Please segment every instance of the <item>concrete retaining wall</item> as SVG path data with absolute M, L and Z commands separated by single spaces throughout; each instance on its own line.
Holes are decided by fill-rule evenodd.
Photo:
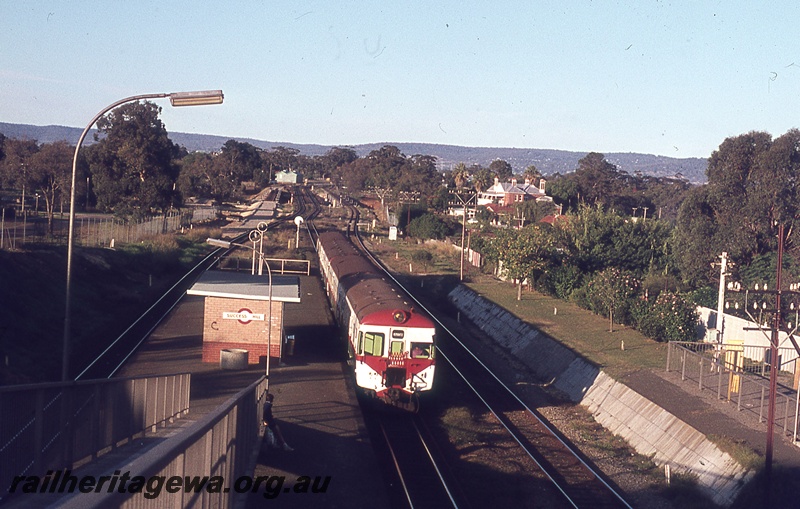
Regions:
M 513 355 L 521 360 L 543 380 L 550 381 L 552 385 L 589 410 L 597 422 L 613 433 L 622 437 L 641 455 L 651 456 L 658 465 L 669 464 L 673 471 L 696 476 L 699 484 L 718 505 L 731 505 L 741 487 L 751 474 L 709 440 L 700 432 L 623 384 L 612 379 L 591 363 L 506 310 L 481 297 L 466 287 L 460 285 L 449 294 L 450 300 L 480 328 Z

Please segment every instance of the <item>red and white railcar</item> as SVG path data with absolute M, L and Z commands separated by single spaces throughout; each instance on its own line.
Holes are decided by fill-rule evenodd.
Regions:
M 435 325 L 428 316 L 414 309 L 408 296 L 388 277 L 373 266 L 341 232 L 325 232 L 319 236 L 319 254 L 321 271 L 335 315 L 347 338 L 350 363 L 354 368 L 356 384 L 366 392 L 394 406 L 409 409 L 416 409 L 418 393 L 432 390 L 435 364 Z

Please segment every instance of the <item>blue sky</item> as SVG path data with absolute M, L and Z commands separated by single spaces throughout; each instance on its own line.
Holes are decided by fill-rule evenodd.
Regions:
M 777 137 L 797 125 L 800 102 L 800 42 L 797 32 L 800 3 L 734 1 L 692 2 L 630 1 L 467 1 L 333 2 L 327 1 L 133 2 L 0 0 L 0 122 L 83 127 L 99 111 L 120 98 L 148 93 L 222 89 L 226 96 L 224 105 L 173 109 L 162 99 L 163 119 L 168 130 L 285 142 L 345 145 L 379 142 L 424 142 L 471 146 L 541 148 L 602 152 L 641 152 L 677 157 L 708 157 L 726 137 L 762 129 Z

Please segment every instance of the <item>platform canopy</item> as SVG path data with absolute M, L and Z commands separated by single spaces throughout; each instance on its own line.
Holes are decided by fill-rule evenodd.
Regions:
M 187 292 L 188 295 L 269 301 L 269 278 L 266 274 L 261 276 L 255 275 L 245 272 L 216 270 L 205 272 Z M 298 276 L 272 275 L 272 301 L 300 303 L 300 282 Z

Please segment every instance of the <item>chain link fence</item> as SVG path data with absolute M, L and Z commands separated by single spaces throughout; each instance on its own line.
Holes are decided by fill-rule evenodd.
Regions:
M 680 373 L 681 380 L 693 383 L 699 392 L 710 391 L 718 399 L 725 399 L 736 405 L 737 411 L 749 412 L 758 417 L 760 423 L 767 421 L 770 393 L 770 353 L 768 347 L 709 343 L 670 342 L 668 347 L 666 371 Z M 778 384 L 775 396 L 775 428 L 797 441 L 798 409 L 798 393 L 795 382 L 796 354 L 793 349 L 781 348 L 778 355 Z
M 215 219 L 218 213 L 217 207 L 194 207 L 170 211 L 167 215 L 136 220 L 127 220 L 104 214 L 77 214 L 75 220 L 75 245 L 102 247 L 112 247 L 117 244 L 135 243 L 151 236 L 179 231 L 189 228 L 196 224 Z M 27 244 L 66 244 L 68 237 L 68 214 L 56 214 L 52 223 L 52 233 L 45 215 L 27 212 L 23 215 L 4 214 L 0 221 L 0 249 L 20 249 Z

